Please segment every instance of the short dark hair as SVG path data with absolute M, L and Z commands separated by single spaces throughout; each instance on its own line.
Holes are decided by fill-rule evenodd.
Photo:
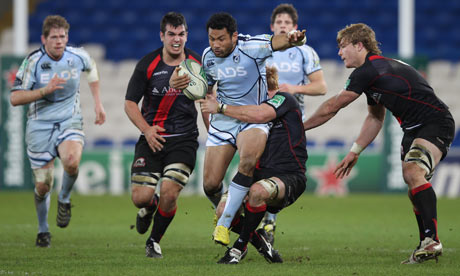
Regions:
M 185 17 L 180 13 L 176 12 L 168 12 L 168 13 L 164 15 L 161 21 L 160 27 L 160 31 L 163 33 L 167 32 L 166 31 L 166 27 L 168 24 L 176 28 L 182 25 L 184 25 L 186 31 L 188 31 L 188 29 Z
M 68 33 L 70 26 L 66 19 L 63 17 L 59 15 L 48 15 L 44 20 L 42 28 L 42 35 L 46 38 L 47 38 L 52 28 L 61 28 L 65 29 L 66 33 Z
M 288 14 L 291 18 L 293 22 L 293 25 L 297 25 L 298 21 L 298 15 L 297 11 L 293 5 L 291 4 L 284 3 L 279 5 L 273 10 L 271 17 L 271 24 L 274 24 L 275 22 L 276 17 L 278 14 L 282 14 L 284 13 Z
M 206 30 L 209 31 L 209 28 L 220 30 L 226 28 L 228 33 L 230 34 L 230 36 L 237 31 L 237 24 L 235 19 L 228 13 L 224 12 L 220 12 L 212 15 L 209 19 L 206 26 Z

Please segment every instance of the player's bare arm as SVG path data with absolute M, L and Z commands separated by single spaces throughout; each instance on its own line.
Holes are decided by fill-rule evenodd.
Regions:
M 33 91 L 25 90 L 19 90 L 12 92 L 10 97 L 10 101 L 13 106 L 28 104 L 35 101 L 40 99 L 54 92 L 59 89 L 63 89 L 63 85 L 67 82 L 65 79 L 54 76 L 46 86 L 39 89 L 31 90 Z
M 327 90 L 327 85 L 324 79 L 323 72 L 322 70 L 318 70 L 308 75 L 309 83 L 302 85 L 295 85 L 286 83 L 282 83 L 278 86 L 280 91 L 287 92 L 293 94 L 302 94 L 312 96 L 321 96 L 326 94 Z
M 320 106 L 311 117 L 304 122 L 304 126 L 305 130 L 308 130 L 319 126 L 325 123 L 336 115 L 339 110 L 345 107 L 359 97 L 359 94 L 351 91 L 343 90 L 340 93 L 330 98 L 326 101 L 320 105 Z
M 212 114 L 221 113 L 225 115 L 230 117 L 235 118 L 241 121 L 251 123 L 265 123 L 270 121 L 276 118 L 276 112 L 272 107 L 267 104 L 256 105 L 234 106 L 223 104 L 218 103 L 214 95 L 208 95 L 206 99 L 199 100 L 202 112 L 207 112 Z
M 153 152 L 159 151 L 163 148 L 163 144 L 166 140 L 158 133 L 166 130 L 158 125 L 151 126 L 146 122 L 141 113 L 138 106 L 135 102 L 129 100 L 125 100 L 125 112 L 129 118 L 133 123 L 144 135 L 149 145 Z
M 375 138 L 383 126 L 385 115 L 386 109 L 382 105 L 379 104 L 375 105 L 369 105 L 368 110 L 369 112 L 363 124 L 359 135 L 352 147 L 350 151 L 345 157 L 337 166 L 334 172 L 337 178 L 342 178 L 348 176 L 354 166 L 357 162 L 360 154 Z
M 89 83 L 89 85 L 92 95 L 94 102 L 94 109 L 96 116 L 94 124 L 101 125 L 105 122 L 106 118 L 106 113 L 100 99 L 100 95 L 99 90 L 100 92 L 100 86 L 99 81 L 94 81 Z
M 296 30 L 295 30 L 288 33 L 284 33 L 272 36 L 272 47 L 274 51 L 287 49 L 287 48 L 304 45 L 306 41 L 306 37 L 305 30 L 300 31 Z

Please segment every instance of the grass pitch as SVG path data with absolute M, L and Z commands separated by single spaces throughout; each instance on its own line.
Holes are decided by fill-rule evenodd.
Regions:
M 444 253 L 437 262 L 431 261 L 416 265 L 400 265 L 401 261 L 408 257 L 418 242 L 417 226 L 407 197 L 403 195 L 353 195 L 343 198 L 320 198 L 310 195 L 304 195 L 292 206 L 287 208 L 280 213 L 277 224 L 275 246 L 280 252 L 284 260 L 284 264 L 269 264 L 250 246 L 248 256 L 240 264 L 233 266 L 215 264 L 225 252 L 224 247 L 213 244 L 211 240 L 213 212 L 207 198 L 192 196 L 180 196 L 176 217 L 161 242 L 164 259 L 145 258 L 144 246 L 147 235 L 139 235 L 134 228 L 136 209 L 132 204 L 129 196 L 89 196 L 73 195 L 72 223 L 65 229 L 58 228 L 55 222 L 57 205 L 55 192 L 52 198 L 49 219 L 52 242 L 52 248 L 35 248 L 37 225 L 32 192 L 0 192 L 0 275 L 220 275 L 420 275 L 460 275 L 460 221 L 458 213 L 460 209 L 460 199 L 438 199 L 438 216 L 439 234 L 444 246 Z M 237 235 L 231 234 L 232 243 Z

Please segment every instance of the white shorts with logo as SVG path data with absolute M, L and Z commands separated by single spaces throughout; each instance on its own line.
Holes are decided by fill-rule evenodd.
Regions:
M 208 133 L 208 137 L 206 142 L 206 146 L 218 146 L 230 144 L 236 146 L 236 139 L 239 133 L 249 129 L 256 128 L 263 130 L 267 137 L 270 129 L 269 124 L 253 124 L 242 122 L 236 119 L 220 114 L 210 114 L 210 124 Z
M 80 116 L 74 117 L 61 122 L 53 122 L 29 120 L 27 123 L 26 134 L 27 153 L 31 164 L 32 169 L 41 168 L 58 156 L 58 146 L 64 141 L 77 141 L 84 145 L 84 133 L 82 129 L 82 120 Z

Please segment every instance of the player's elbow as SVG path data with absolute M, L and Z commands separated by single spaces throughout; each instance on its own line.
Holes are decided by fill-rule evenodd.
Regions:
M 18 97 L 16 93 L 13 92 L 10 97 L 10 102 L 12 106 L 17 106 L 21 104 Z

